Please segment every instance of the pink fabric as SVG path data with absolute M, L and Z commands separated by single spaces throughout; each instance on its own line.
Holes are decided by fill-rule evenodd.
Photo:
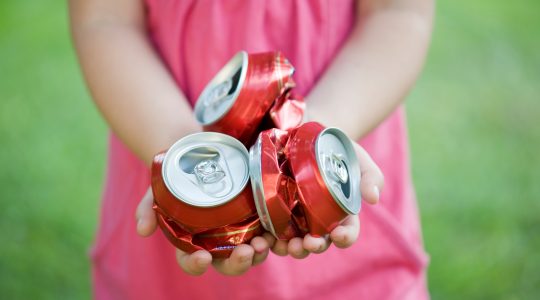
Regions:
M 104 191 L 100 225 L 95 246 L 92 251 L 94 288 L 95 297 L 99 299 L 342 299 L 428 299 L 425 275 L 427 257 L 423 250 L 416 202 L 410 176 L 404 109 L 400 108 L 361 142 L 385 173 L 386 184 L 380 205 L 374 206 L 364 205 L 361 213 L 362 229 L 359 242 L 345 251 L 333 247 L 323 254 L 310 256 L 303 260 L 279 257 L 271 254 L 265 263 L 252 269 L 242 277 L 225 277 L 211 270 L 201 277 L 191 277 L 184 274 L 176 264 L 173 248 L 159 231 L 147 240 L 136 236 L 134 214 L 136 206 L 149 184 L 149 171 L 116 137 L 111 136 L 106 186 Z M 226 1 L 203 1 L 147 0 L 148 26 L 156 47 L 182 90 L 192 105 L 207 82 L 233 54 L 242 49 L 252 52 L 272 50 L 281 50 L 297 69 L 295 76 L 299 92 L 307 94 L 345 41 L 355 20 L 353 1 L 291 1 L 287 0 L 259 1 L 230 0 Z

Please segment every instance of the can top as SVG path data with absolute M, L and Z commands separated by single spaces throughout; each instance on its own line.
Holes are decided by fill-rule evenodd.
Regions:
M 227 135 L 213 132 L 203 132 L 186 136 L 173 144 L 166 154 L 162 166 L 162 174 L 164 182 L 168 189 L 177 199 L 191 205 L 201 207 L 211 207 L 224 204 L 233 199 L 246 187 L 249 178 L 248 153 L 244 145 L 237 140 Z
M 342 131 L 336 128 L 326 128 L 317 137 L 315 148 L 317 162 L 319 170 L 328 189 L 333 197 L 340 207 L 350 214 L 358 214 L 361 206 L 360 183 L 360 169 L 358 160 L 351 141 Z
M 262 144 L 261 135 L 260 133 L 255 143 L 250 149 L 249 153 L 250 173 L 251 184 L 253 192 L 254 200 L 255 204 L 261 223 L 265 229 L 275 236 L 277 236 L 268 211 L 264 190 L 262 176 L 262 167 L 261 163 L 262 155 Z
M 245 80 L 247 71 L 248 59 L 248 55 L 246 51 L 241 51 L 231 58 L 205 87 L 198 99 L 195 106 L 194 110 L 197 121 L 203 125 L 209 125 L 219 120 L 230 110 L 238 96 Z

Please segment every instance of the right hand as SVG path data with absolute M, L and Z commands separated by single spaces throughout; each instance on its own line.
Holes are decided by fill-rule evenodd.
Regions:
M 288 241 L 279 240 L 273 244 L 272 251 L 276 254 L 282 256 L 290 255 L 292 258 L 301 259 L 305 258 L 311 253 L 318 254 L 326 251 L 332 243 L 339 248 L 347 248 L 353 245 L 358 239 L 360 228 L 360 221 L 358 216 L 348 216 L 340 225 L 335 228 L 326 237 L 315 237 L 308 234 L 304 238 L 296 237 Z M 384 186 L 384 177 L 382 172 L 366 151 L 360 146 L 353 142 L 360 165 L 361 177 L 361 186 L 362 200 L 374 206 L 380 199 L 380 192 Z
M 250 244 L 242 244 L 236 247 L 229 258 L 225 259 L 213 259 L 210 253 L 205 250 L 200 250 L 190 254 L 176 248 L 176 258 L 179 265 L 187 274 L 196 276 L 204 274 L 211 264 L 219 273 L 232 276 L 240 275 L 248 271 L 250 267 L 257 265 L 263 262 L 269 254 L 269 249 L 275 244 L 275 239 L 270 233 L 265 233 L 261 236 L 258 236 L 252 239 Z M 156 214 L 152 208 L 153 202 L 153 197 L 151 187 L 150 187 L 140 202 L 136 210 L 137 228 L 137 233 L 143 237 L 147 237 L 153 234 L 157 227 L 157 221 Z

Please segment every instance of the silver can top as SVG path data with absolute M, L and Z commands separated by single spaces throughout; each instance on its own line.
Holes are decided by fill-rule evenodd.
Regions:
M 162 167 L 162 175 L 165 183 L 170 192 L 181 201 L 194 206 L 203 207 L 211 207 L 224 204 L 236 197 L 247 185 L 249 178 L 248 152 L 244 145 L 237 140 L 227 135 L 213 132 L 204 132 L 189 135 L 181 139 L 171 146 L 165 156 Z
M 337 203 L 349 214 L 358 214 L 361 207 L 360 182 L 360 168 L 358 159 L 351 141 L 342 131 L 336 128 L 326 128 L 318 136 L 316 142 L 316 156 L 319 170 L 328 189 Z
M 194 110 L 197 121 L 203 125 L 209 125 L 219 120 L 230 110 L 238 96 L 245 80 L 248 63 L 248 54 L 244 51 L 240 51 L 224 66 L 206 86 L 197 100 Z
M 251 183 L 254 199 L 255 204 L 261 223 L 265 229 L 275 236 L 277 237 L 274 227 L 272 223 L 266 203 L 262 178 L 261 160 L 262 156 L 262 146 L 261 135 L 259 135 L 254 145 L 251 147 L 249 152 L 250 174 Z

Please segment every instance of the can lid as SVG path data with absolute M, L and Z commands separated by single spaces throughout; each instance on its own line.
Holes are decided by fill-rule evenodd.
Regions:
M 181 201 L 194 206 L 203 207 L 211 207 L 221 205 L 235 198 L 247 185 L 249 178 L 248 153 L 244 145 L 237 140 L 227 135 L 213 132 L 204 132 L 186 136 L 173 144 L 166 154 L 162 166 L 162 175 L 165 183 L 170 192 Z
M 244 51 L 240 51 L 230 60 L 225 65 L 206 86 L 197 100 L 194 110 L 197 121 L 204 125 L 212 124 L 220 119 L 230 110 L 238 96 L 245 80 L 248 62 L 248 54 Z
M 250 167 L 250 176 L 254 199 L 255 204 L 261 223 L 265 229 L 275 236 L 277 237 L 274 227 L 271 220 L 269 212 L 267 207 L 263 184 L 262 175 L 261 158 L 262 160 L 262 144 L 261 135 L 260 133 L 255 143 L 250 149 L 250 155 L 249 159 Z
M 315 148 L 318 167 L 321 174 L 328 189 L 337 203 L 349 214 L 358 214 L 361 206 L 360 183 L 360 171 L 359 162 L 350 139 L 340 130 L 336 128 L 326 128 L 318 135 Z

